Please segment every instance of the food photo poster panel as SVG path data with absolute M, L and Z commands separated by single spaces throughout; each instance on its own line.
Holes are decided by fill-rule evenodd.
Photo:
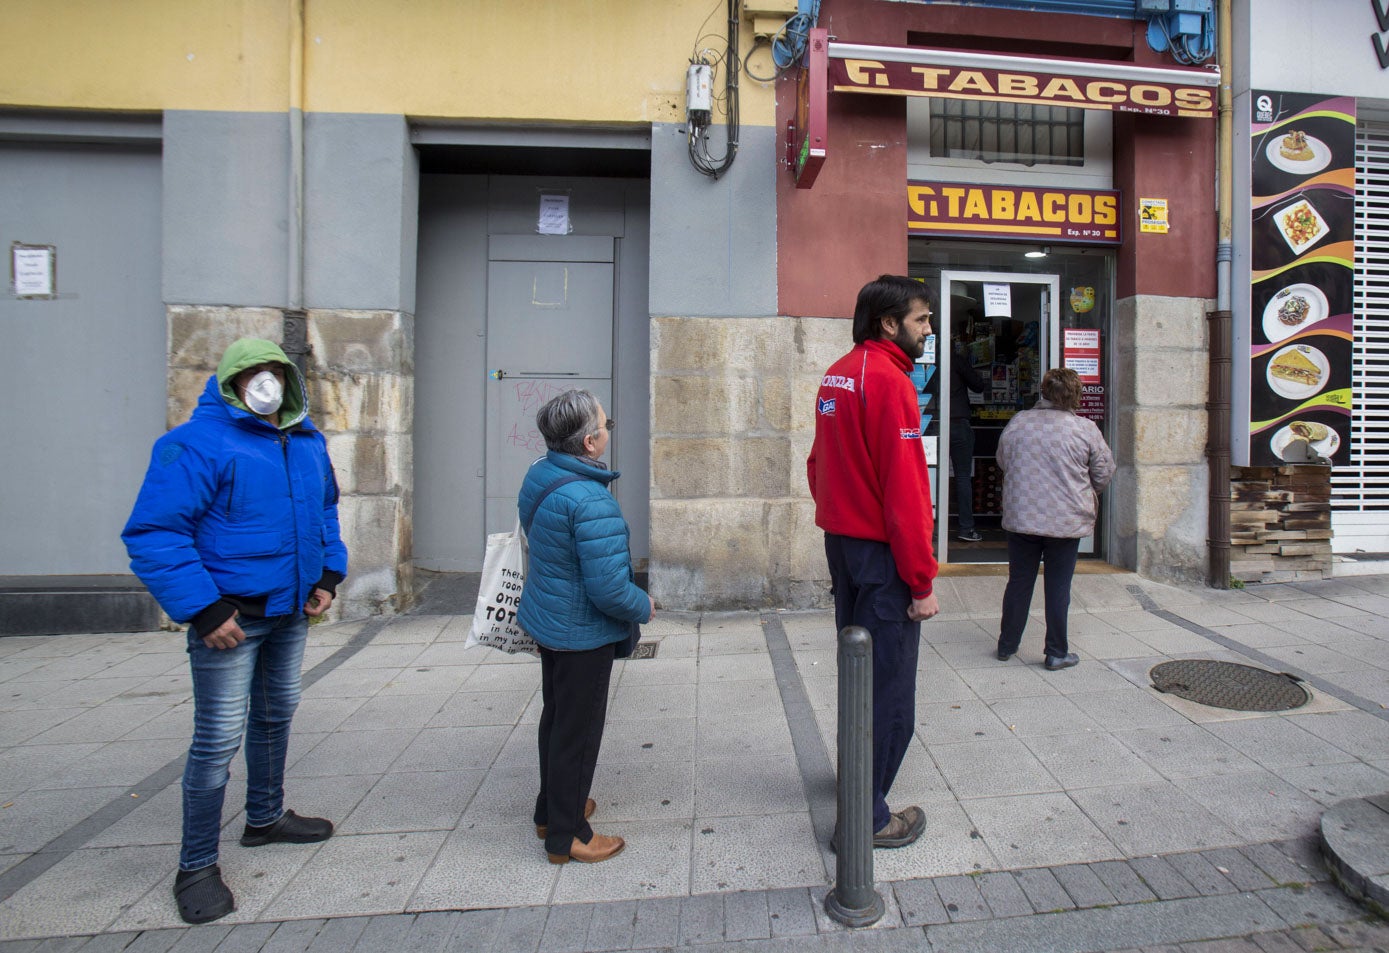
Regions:
M 1351 98 L 1253 90 L 1251 161 L 1250 466 L 1275 466 L 1287 463 L 1343 463 L 1349 460 L 1353 326 L 1355 100 Z

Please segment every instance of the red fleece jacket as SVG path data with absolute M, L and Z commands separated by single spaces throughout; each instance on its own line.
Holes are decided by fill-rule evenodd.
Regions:
M 818 392 L 815 439 L 807 463 L 807 476 L 816 507 L 816 524 L 828 532 L 889 543 L 899 574 L 917 599 L 931 594 L 939 566 L 933 554 L 934 527 L 928 471 L 920 437 L 920 415 L 915 390 L 907 374 L 913 363 L 897 344 L 880 340 L 861 343 L 827 370 Z

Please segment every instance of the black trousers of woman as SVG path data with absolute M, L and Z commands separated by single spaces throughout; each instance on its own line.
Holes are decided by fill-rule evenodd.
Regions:
M 590 650 L 565 652 L 540 648 L 543 705 L 538 734 L 540 789 L 536 802 L 534 824 L 549 825 L 544 847 L 549 854 L 568 855 L 575 836 L 586 845 L 594 833 L 583 815 L 591 787 L 605 724 L 608 691 L 615 654 L 615 643 Z
M 1001 629 L 997 650 L 1007 654 L 1016 654 L 1025 628 L 1040 563 L 1045 560 L 1044 588 L 1046 631 L 1044 652 L 1047 657 L 1064 657 L 1068 652 L 1068 614 L 1071 596 L 1071 586 L 1078 553 L 1079 539 L 1047 537 L 1009 532 L 1007 536 L 1009 555 L 1009 578 L 1003 599 Z

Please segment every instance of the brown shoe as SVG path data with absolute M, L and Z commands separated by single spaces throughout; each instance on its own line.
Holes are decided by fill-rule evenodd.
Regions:
M 596 809 L 596 802 L 591 798 L 587 798 L 584 811 L 584 819 L 587 820 L 593 815 Z M 534 826 L 538 838 L 543 840 L 548 835 L 548 825 L 542 825 L 538 824 Z
M 924 812 L 916 805 L 899 812 L 891 814 L 889 822 L 873 835 L 873 848 L 896 848 L 906 846 L 914 842 L 924 830 L 926 823 Z
M 601 835 L 595 833 L 587 844 L 582 843 L 576 836 L 573 840 L 568 854 L 547 853 L 550 864 L 564 864 L 571 860 L 587 863 L 598 863 L 614 857 L 624 849 L 625 843 L 622 837 Z

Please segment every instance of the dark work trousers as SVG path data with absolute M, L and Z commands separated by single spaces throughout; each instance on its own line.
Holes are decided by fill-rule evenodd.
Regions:
M 873 830 L 879 831 L 891 821 L 886 799 L 914 733 L 916 679 L 921 624 L 908 618 L 912 594 L 899 575 L 888 543 L 825 533 L 825 547 L 832 581 L 837 632 L 850 625 L 863 626 L 873 638 Z
M 615 644 L 584 651 L 556 651 L 540 647 L 543 707 L 538 732 L 540 787 L 534 814 L 534 823 L 549 826 L 545 844 L 548 853 L 568 855 L 575 836 L 585 845 L 591 839 L 593 831 L 582 815 L 588 799 L 604 730 L 609 682 L 615 656 Z
M 1045 560 L 1044 589 L 1046 630 L 1045 641 L 1045 656 L 1060 657 L 1068 653 L 1068 614 L 1072 584 L 1080 539 L 1048 537 L 1008 532 L 1007 536 L 1009 557 L 1009 579 L 1003 597 L 1001 631 L 998 644 L 999 652 L 1011 654 L 1018 650 L 1026 623 L 1040 563 Z
M 955 485 L 956 506 L 959 531 L 964 532 L 974 529 L 972 466 L 975 442 L 972 428 L 968 418 L 952 418 L 950 422 L 949 451 L 951 468 Z

